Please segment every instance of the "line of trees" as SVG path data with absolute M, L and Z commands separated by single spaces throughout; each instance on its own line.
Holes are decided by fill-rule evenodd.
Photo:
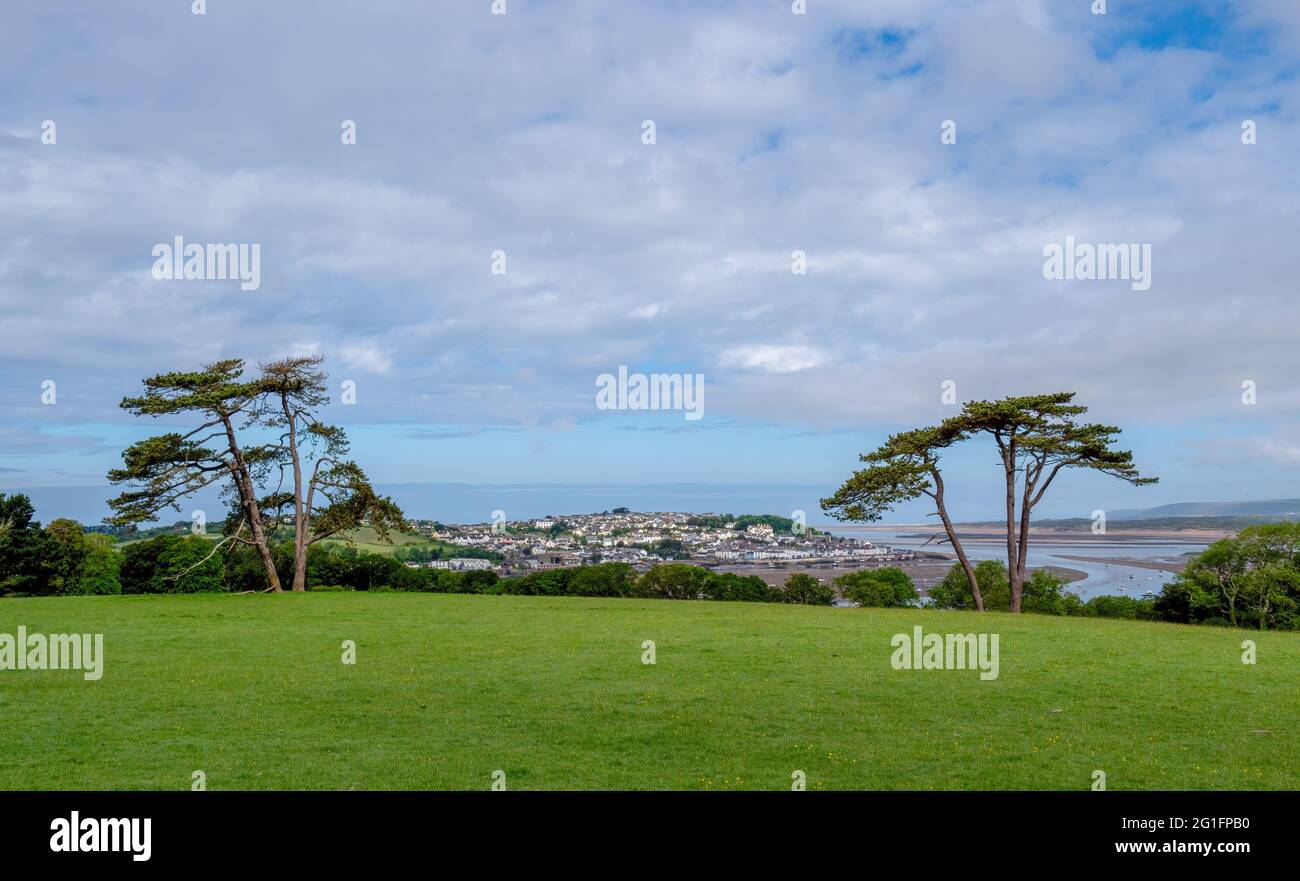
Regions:
M 868 466 L 854 473 L 833 495 L 821 501 L 822 509 L 838 520 L 872 523 L 901 503 L 925 496 L 930 498 L 966 579 L 973 609 L 983 612 L 986 606 L 977 573 L 963 547 L 949 515 L 941 464 L 942 456 L 949 448 L 978 437 L 993 441 L 1004 484 L 1009 610 L 1018 614 L 1022 609 L 1032 513 L 1061 470 L 1086 468 L 1138 486 L 1154 484 L 1158 478 L 1141 476 L 1129 452 L 1113 448 L 1120 428 L 1080 421 L 1088 408 L 1072 403 L 1076 394 L 1064 392 L 966 403 L 959 414 L 938 424 L 892 435 L 879 449 L 859 457 Z
M 612 563 L 540 571 L 503 580 L 490 570 L 460 572 L 405 565 L 398 555 L 373 554 L 339 542 L 310 545 L 307 552 L 305 589 L 655 598 L 792 603 L 825 606 L 838 595 L 865 607 L 916 608 L 922 601 L 910 576 L 895 566 L 842 573 L 829 584 L 807 573 L 792 573 L 781 586 L 769 585 L 756 576 L 722 573 L 683 563 L 663 563 L 640 575 L 628 564 Z M 0 496 L 0 593 L 36 595 L 244 592 L 264 589 L 265 577 L 257 550 L 235 542 L 215 549 L 213 540 L 178 531 L 114 546 L 111 537 L 90 532 L 71 520 L 55 520 L 43 528 L 34 518 L 30 501 L 22 495 Z M 1021 612 L 1273 629 L 1300 629 L 1300 522 L 1254 525 L 1236 537 L 1213 543 L 1154 599 L 1100 595 L 1084 601 L 1050 570 L 1037 569 L 1023 580 Z M 1012 599 L 1010 570 L 1001 560 L 983 560 L 973 566 L 985 610 L 1010 612 Z M 956 562 L 946 576 L 928 590 L 930 609 L 974 610 L 964 567 Z M 280 580 L 290 582 L 297 566 L 293 537 L 268 545 Z
M 78 522 L 59 518 L 44 527 L 36 520 L 33 504 L 25 494 L 0 495 L 0 593 L 20 593 L 33 595 L 112 594 L 120 592 L 118 573 L 121 561 L 110 536 L 85 533 Z

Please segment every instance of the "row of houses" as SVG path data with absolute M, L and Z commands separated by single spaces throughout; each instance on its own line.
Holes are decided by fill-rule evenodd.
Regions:
M 414 562 L 406 562 L 405 566 L 409 568 L 427 568 L 457 571 L 471 571 L 492 569 L 494 564 L 489 559 L 471 558 L 453 558 L 445 560 L 436 560 L 422 564 Z

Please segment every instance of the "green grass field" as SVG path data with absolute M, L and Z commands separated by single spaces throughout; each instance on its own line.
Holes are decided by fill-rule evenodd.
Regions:
M 387 541 L 381 540 L 375 530 L 369 527 L 362 527 L 347 533 L 343 533 L 338 536 L 323 540 L 325 544 L 350 545 L 365 552 L 390 556 L 398 548 L 410 545 L 421 547 L 449 546 L 445 543 L 435 541 L 425 535 L 415 535 L 393 531 L 389 532 Z M 286 540 L 292 537 L 291 531 L 284 529 L 284 536 Z
M 286 595 L 16 599 L 0 601 L 0 632 L 103 632 L 105 644 L 104 678 L 89 683 L 77 672 L 0 671 L 0 789 L 188 789 L 193 770 L 204 770 L 209 789 L 488 789 L 494 769 L 505 770 L 509 789 L 789 789 L 792 771 L 806 772 L 808 789 L 1089 789 L 1093 769 L 1105 770 L 1109 789 L 1300 789 L 1300 635 L 1084 619 L 670 601 L 399 594 Z M 918 622 L 928 631 L 1000 633 L 1001 677 L 982 683 L 976 671 L 894 671 L 889 638 Z M 1242 664 L 1240 642 L 1258 641 L 1258 665 Z M 357 643 L 357 664 L 341 664 L 341 642 Z M 656 641 L 657 664 L 641 663 L 643 639 Z
M 440 542 L 421 534 L 413 534 L 390 531 L 386 541 L 381 539 L 372 527 L 363 527 L 323 540 L 323 543 L 346 546 L 350 545 L 361 551 L 389 556 L 398 548 L 409 545 L 424 547 L 454 547 L 444 542 Z M 292 541 L 292 529 L 281 527 L 273 534 L 277 541 Z M 214 542 L 219 541 L 223 536 L 217 527 L 200 536 Z M 144 538 L 131 538 L 117 542 L 119 548 L 146 540 Z

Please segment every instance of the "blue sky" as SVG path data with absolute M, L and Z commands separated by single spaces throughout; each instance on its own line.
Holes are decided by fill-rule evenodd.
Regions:
M 1296 156 L 1300 5 L 1287 0 L 1108 2 L 1107 15 L 1091 15 L 1090 0 L 810 0 L 804 17 L 782 2 L 646 3 L 509 1 L 506 16 L 491 16 L 489 4 L 211 2 L 204 17 L 178 2 L 6 6 L 0 28 L 0 491 L 31 490 L 47 519 L 67 512 L 91 520 L 122 447 L 159 426 L 129 418 L 115 407 L 146 375 L 232 355 L 258 360 L 311 350 L 325 354 L 332 384 L 356 383 L 356 405 L 331 404 L 328 417 L 350 430 L 356 455 L 380 483 L 798 484 L 800 499 L 827 495 L 887 433 L 942 418 L 941 383 L 954 381 L 959 400 L 1066 389 L 1114 425 L 1161 485 L 1140 491 L 1088 476 L 1062 482 L 1041 509 L 1056 516 L 1177 501 L 1300 496 L 1300 452 L 1295 241 L 1300 230 Z M 224 281 L 158 281 L 150 275 L 152 246 L 179 234 L 194 242 L 260 242 L 263 284 L 252 293 Z M 705 375 L 705 417 L 597 410 L 595 377 L 619 367 Z M 1151 243 L 1154 283 L 1044 280 L 1042 249 L 1065 240 Z M 985 450 L 955 454 L 950 477 L 958 516 L 993 516 L 997 478 Z M 357 144 L 340 143 L 341 121 L 357 121 Z M 792 251 L 807 253 L 807 274 L 790 273 Z M 45 379 L 57 382 L 57 404 L 40 403 Z M 57 143 L 41 143 L 42 121 L 56 121 Z M 940 143 L 943 121 L 956 122 L 957 143 Z M 507 253 L 506 275 L 490 272 L 495 250 Z M 1257 384 L 1257 404 L 1241 403 L 1244 380 Z M 1257 143 L 1241 143 L 1246 119 L 1256 123 Z M 655 121 L 655 144 L 642 143 L 643 120 Z

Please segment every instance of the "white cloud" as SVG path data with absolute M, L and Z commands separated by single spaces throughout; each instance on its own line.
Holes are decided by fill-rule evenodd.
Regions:
M 350 343 L 342 345 L 339 355 L 345 365 L 358 369 L 380 374 L 388 373 L 393 367 L 392 359 L 383 350 L 380 346 L 374 343 Z
M 640 306 L 634 307 L 629 314 L 631 318 L 643 320 L 654 318 L 663 312 L 664 308 L 660 303 L 650 303 Z
M 736 346 L 721 353 L 721 363 L 725 366 L 759 370 L 771 373 L 790 373 L 805 370 L 815 366 L 825 357 L 814 348 L 803 346 L 759 345 Z
M 1095 28 L 1125 19 L 1058 18 L 1062 4 L 823 0 L 803 21 L 761 5 L 579 4 L 493 19 L 472 4 L 422 6 L 378 0 L 367 9 L 312 16 L 293 4 L 244 5 L 195 29 L 188 16 L 87 7 L 79 24 L 91 38 L 70 55 L 55 20 L 15 10 L 15 32 L 58 60 L 39 67 L 0 52 L 0 74 L 10 86 L 0 128 L 25 130 L 46 117 L 60 123 L 57 147 L 32 138 L 0 140 L 0 389 L 0 418 L 121 421 L 115 403 L 147 374 L 229 354 L 262 360 L 311 346 L 330 366 L 382 375 L 355 408 L 376 423 L 432 412 L 461 424 L 538 424 L 591 419 L 590 377 L 619 364 L 712 365 L 710 412 L 720 417 L 856 428 L 931 419 L 939 381 L 954 378 L 963 398 L 1066 387 L 1115 420 L 1170 424 L 1222 419 L 1245 376 L 1260 383 L 1260 408 L 1279 420 L 1300 415 L 1295 376 L 1293 243 L 1300 231 L 1300 169 L 1293 160 L 1299 87 L 1286 52 L 1239 60 L 1202 51 L 1094 51 Z M 148 276 L 151 245 L 181 232 L 194 241 L 262 242 L 262 290 L 252 295 L 209 282 L 157 283 Z M 1041 248 L 1061 238 L 1154 243 L 1154 287 L 1141 295 L 1120 284 L 1043 282 Z M 909 77 L 870 53 L 846 59 L 835 41 L 842 29 L 886 27 L 910 35 L 904 59 L 921 66 Z M 40 413 L 29 389 L 49 375 L 70 391 L 53 413 Z M 1287 0 L 1254 0 L 1257 16 L 1297 20 Z M 1238 128 L 1246 113 L 1261 121 L 1259 145 L 1242 146 Z M 331 47 L 355 36 L 358 64 L 337 65 Z M 338 122 L 358 120 L 358 145 L 339 144 Z M 639 142 L 643 118 L 657 120 L 658 144 Z M 789 272 L 793 249 L 808 252 L 808 275 Z M 508 275 L 489 273 L 493 250 L 508 252 Z M 941 121 L 957 121 L 958 144 L 939 143 Z M 247 50 L 238 57 L 217 52 L 237 37 Z M 150 107 L 168 106 L 168 126 L 157 126 Z M 112 64 L 120 52 L 148 66 Z

